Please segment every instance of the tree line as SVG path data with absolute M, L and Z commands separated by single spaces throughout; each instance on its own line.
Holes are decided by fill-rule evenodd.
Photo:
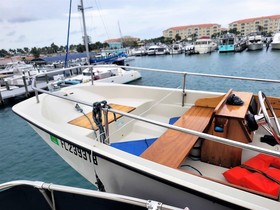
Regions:
M 0 57 L 7 57 L 15 55 L 31 55 L 35 58 L 38 58 L 42 54 L 46 55 L 60 53 L 65 53 L 66 51 L 66 46 L 59 46 L 54 43 L 53 43 L 49 46 L 41 47 L 34 47 L 30 48 L 26 47 L 22 48 L 12 49 L 7 50 L 3 49 L 0 50 Z M 90 51 L 96 50 L 108 47 L 109 46 L 107 43 L 95 42 L 97 43 L 93 43 L 89 44 L 89 47 Z M 79 44 L 76 45 L 72 44 L 70 44 L 68 51 L 84 52 L 85 50 L 85 45 Z

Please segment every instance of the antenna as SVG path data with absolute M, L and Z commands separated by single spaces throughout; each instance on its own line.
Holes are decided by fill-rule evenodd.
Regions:
M 86 31 L 86 27 L 85 18 L 84 11 L 83 0 L 81 0 L 81 5 L 78 5 L 78 10 L 81 11 L 82 15 L 83 22 L 84 38 L 85 45 L 87 57 L 87 61 L 89 65 L 90 63 L 90 57 L 89 53 L 88 40 L 88 36 Z
M 121 30 L 119 20 L 118 22 L 118 26 L 120 35 L 121 43 L 123 45 L 123 38 Z M 123 47 L 123 46 L 122 46 L 122 47 Z

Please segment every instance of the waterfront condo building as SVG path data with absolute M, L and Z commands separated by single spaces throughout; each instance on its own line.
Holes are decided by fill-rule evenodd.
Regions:
M 221 29 L 221 25 L 217 24 L 210 23 L 208 24 L 202 24 L 190 25 L 182 26 L 172 27 L 163 31 L 163 35 L 165 38 L 176 39 L 176 35 L 178 38 L 178 36 L 182 39 L 187 39 L 195 36 L 196 37 L 198 38 L 204 36 L 210 37 L 214 34 L 220 33 Z
M 238 30 L 237 31 L 241 32 L 241 35 L 246 35 L 250 33 L 251 32 L 257 31 L 269 33 L 272 33 L 277 31 L 278 23 L 280 24 L 280 15 L 275 15 L 271 16 L 265 16 L 253 18 L 246 19 L 240 20 L 235 21 L 229 24 L 229 29 L 233 29 L 235 28 Z

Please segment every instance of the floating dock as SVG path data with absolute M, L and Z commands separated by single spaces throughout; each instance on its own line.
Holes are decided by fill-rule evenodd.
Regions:
M 30 94 L 34 92 L 34 91 L 31 87 L 31 85 L 27 85 L 29 86 L 25 86 L 13 89 L 8 90 L 0 91 L 0 105 L 3 105 L 5 100 L 11 98 L 22 96 L 25 96 L 27 99 L 30 95 Z M 37 87 L 40 88 L 44 89 L 47 88 L 48 83 L 46 82 L 39 82 L 41 83 L 37 83 Z

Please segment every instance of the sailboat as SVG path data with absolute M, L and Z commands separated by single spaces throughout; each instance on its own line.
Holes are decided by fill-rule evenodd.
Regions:
M 122 83 L 122 84 L 131 82 L 137 80 L 141 78 L 141 74 L 137 71 L 133 70 L 129 71 L 124 68 L 122 68 L 118 65 L 124 65 L 124 58 L 127 56 L 122 52 L 115 54 L 111 54 L 108 56 L 99 56 L 91 57 L 89 52 L 88 39 L 86 28 L 83 0 L 81 0 L 81 4 L 78 7 L 82 14 L 83 23 L 84 39 L 86 51 L 87 58 L 87 62 L 94 65 L 83 70 L 82 75 L 77 75 L 63 80 L 58 82 L 68 85 L 71 84 L 77 84 L 82 83 L 89 82 L 94 80 L 99 82 Z M 71 11 L 71 1 L 70 3 L 70 7 L 69 18 Z M 69 30 L 70 24 L 69 25 L 68 30 L 69 35 Z M 70 17 L 68 22 L 70 23 Z

